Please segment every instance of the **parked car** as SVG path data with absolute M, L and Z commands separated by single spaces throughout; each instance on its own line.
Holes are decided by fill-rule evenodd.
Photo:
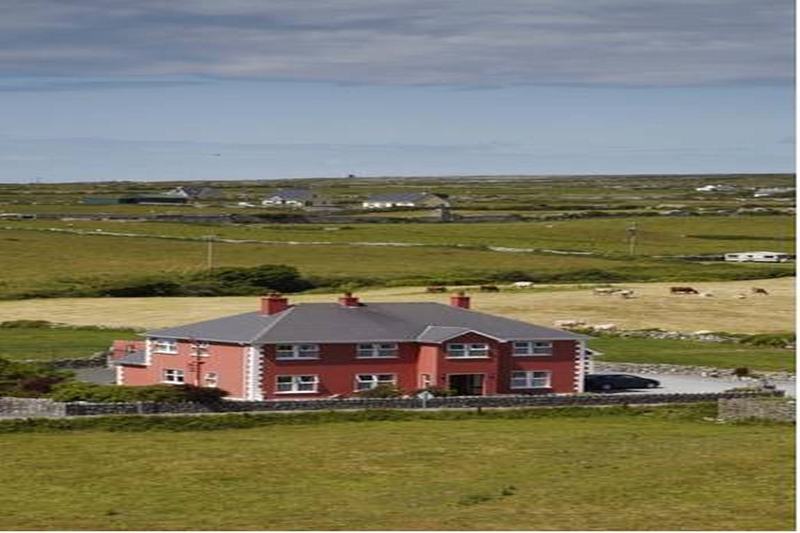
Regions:
M 631 389 L 648 389 L 660 387 L 660 383 L 658 380 L 625 374 L 590 374 L 585 377 L 585 391 L 605 391 Z

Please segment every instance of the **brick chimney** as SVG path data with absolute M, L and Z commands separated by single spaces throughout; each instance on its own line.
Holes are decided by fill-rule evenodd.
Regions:
M 450 296 L 450 306 L 466 309 L 470 309 L 470 298 L 464 291 L 460 291 Z
M 339 304 L 345 307 L 359 307 L 360 305 L 359 298 L 354 296 L 351 292 L 345 292 L 343 296 L 338 299 Z
M 261 314 L 266 315 L 272 315 L 286 310 L 289 306 L 288 299 L 279 293 L 273 292 L 261 298 Z

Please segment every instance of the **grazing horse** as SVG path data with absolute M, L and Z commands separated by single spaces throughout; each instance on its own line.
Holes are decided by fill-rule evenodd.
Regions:
M 480 291 L 483 292 L 499 292 L 500 289 L 495 285 L 481 285 L 480 287 Z
M 767 295 L 769 294 L 767 290 L 763 288 L 756 287 L 752 287 L 750 291 L 754 294 Z
M 691 287 L 681 286 L 683 287 L 670 287 L 670 294 L 700 294 L 697 290 Z

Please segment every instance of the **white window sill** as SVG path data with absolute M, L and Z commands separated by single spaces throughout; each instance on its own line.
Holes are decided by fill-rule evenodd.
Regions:
M 395 355 L 391 356 L 356 356 L 356 359 L 396 359 L 400 357 L 396 355 Z
M 544 389 L 548 389 L 552 388 L 551 384 L 546 386 L 532 387 L 510 387 L 511 390 L 527 390 Z
M 320 360 L 320 357 L 276 357 L 275 360 L 278 361 L 315 361 Z
M 163 384 L 178 385 L 182 385 L 186 384 L 185 381 L 178 382 L 170 381 L 164 381 L 160 382 Z
M 485 359 L 491 359 L 491 356 L 449 356 L 448 354 L 447 359 L 464 360 Z
M 545 354 L 512 354 L 513 357 L 548 357 L 553 355 L 552 353 L 549 353 Z
M 170 355 L 178 355 L 178 351 L 172 352 L 153 350 L 152 352 L 153 354 Z
M 288 394 L 318 394 L 319 392 L 315 390 L 316 391 L 276 391 L 275 394 L 283 394 L 281 395 Z

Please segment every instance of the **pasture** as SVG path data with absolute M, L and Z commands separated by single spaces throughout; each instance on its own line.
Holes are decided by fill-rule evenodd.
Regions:
M 0 327 L 0 358 L 14 360 L 45 360 L 71 358 L 85 358 L 97 352 L 106 350 L 114 339 L 134 339 L 138 338 L 135 331 L 127 329 L 108 329 L 65 327 L 18 327 L 12 328 Z
M 426 419 L 297 424 L 211 431 L 166 431 L 106 432 L 94 430 L 5 434 L 0 442 L 4 481 L 0 486 L 0 529 L 118 530 L 791 530 L 794 524 L 793 428 L 787 425 L 720 425 L 700 419 L 705 409 L 686 407 L 670 409 L 619 410 L 583 409 L 582 414 L 502 418 L 493 415 Z
M 659 328 L 690 332 L 699 330 L 726 331 L 734 333 L 781 333 L 794 331 L 794 277 L 765 280 L 697 283 L 696 288 L 714 293 L 715 297 L 669 295 L 670 283 L 632 283 L 619 286 L 633 289 L 636 297 L 631 299 L 594 295 L 591 286 L 576 285 L 548 286 L 531 289 L 505 289 L 498 293 L 473 293 L 473 309 L 545 325 L 552 325 L 555 320 L 583 319 L 590 324 L 615 323 L 621 329 Z M 70 324 L 152 328 L 209 319 L 225 315 L 251 311 L 257 308 L 257 296 L 241 297 L 187 298 L 76 298 L 0 301 L 0 321 L 20 319 L 45 320 Z M 428 294 L 423 287 L 396 287 L 358 291 L 363 301 L 428 301 L 447 302 L 447 294 Z M 290 299 L 295 302 L 334 301 L 336 294 L 293 294 Z M 770 294 L 739 299 L 736 295 L 748 293 L 753 286 L 765 287 Z

